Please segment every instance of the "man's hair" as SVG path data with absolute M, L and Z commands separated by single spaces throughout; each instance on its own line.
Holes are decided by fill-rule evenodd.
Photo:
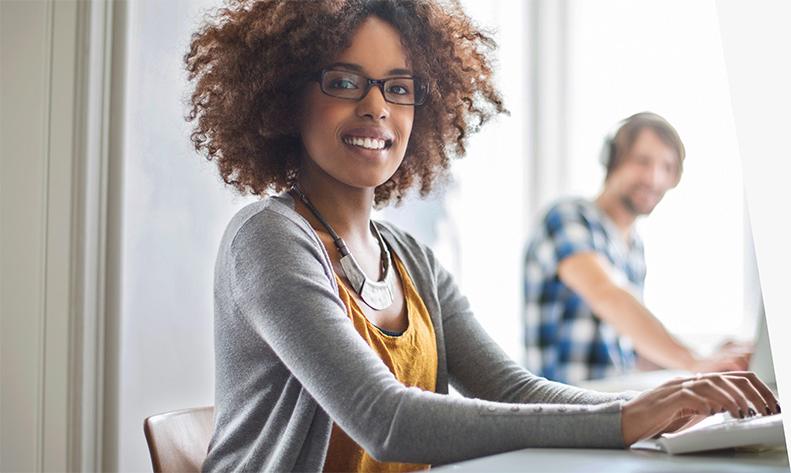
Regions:
M 608 138 L 605 144 L 603 160 L 606 167 L 607 177 L 622 163 L 625 156 L 631 149 L 640 133 L 645 129 L 651 129 L 660 139 L 664 143 L 675 151 L 678 161 L 678 177 L 680 177 L 683 167 L 683 163 L 685 156 L 685 147 L 678 133 L 672 125 L 660 115 L 650 112 L 640 112 L 623 120 L 614 135 Z

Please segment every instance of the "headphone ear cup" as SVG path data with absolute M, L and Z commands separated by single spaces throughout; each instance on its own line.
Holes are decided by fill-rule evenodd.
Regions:
M 612 163 L 613 157 L 615 150 L 615 144 L 614 140 L 612 136 L 608 136 L 604 141 L 602 148 L 600 152 L 599 159 L 600 163 L 609 171 L 610 167 Z

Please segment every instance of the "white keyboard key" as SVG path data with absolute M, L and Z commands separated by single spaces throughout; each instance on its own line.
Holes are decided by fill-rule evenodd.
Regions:
M 645 439 L 634 444 L 631 448 L 640 449 L 660 450 L 672 454 L 677 454 L 693 452 L 728 448 L 752 446 L 785 446 L 785 441 L 782 420 L 782 414 L 735 419 L 718 414 L 710 417 L 694 426 L 679 432 L 664 434 L 655 439 Z

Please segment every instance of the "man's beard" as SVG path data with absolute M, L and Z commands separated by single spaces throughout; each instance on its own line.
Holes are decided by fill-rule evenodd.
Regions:
M 661 199 L 661 197 L 652 205 L 648 209 L 642 208 L 636 203 L 629 193 L 626 193 L 621 196 L 621 202 L 624 208 L 635 217 L 640 216 L 649 215 L 654 209 L 658 203 Z

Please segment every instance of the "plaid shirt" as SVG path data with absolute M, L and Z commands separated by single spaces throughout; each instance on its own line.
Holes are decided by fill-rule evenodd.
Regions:
M 615 271 L 616 282 L 622 285 L 629 282 L 634 293 L 641 301 L 646 269 L 642 242 L 633 229 L 627 244 L 609 217 L 592 202 L 584 199 L 561 200 L 552 206 L 541 221 L 537 233 L 529 244 L 525 260 L 523 321 L 524 325 L 525 365 L 533 372 L 550 379 L 572 384 L 587 379 L 595 379 L 625 372 L 635 366 L 635 353 L 628 339 L 617 334 L 613 328 L 596 317 L 583 299 L 567 287 L 558 277 L 557 270 L 560 261 L 579 252 L 595 252 L 606 258 Z

